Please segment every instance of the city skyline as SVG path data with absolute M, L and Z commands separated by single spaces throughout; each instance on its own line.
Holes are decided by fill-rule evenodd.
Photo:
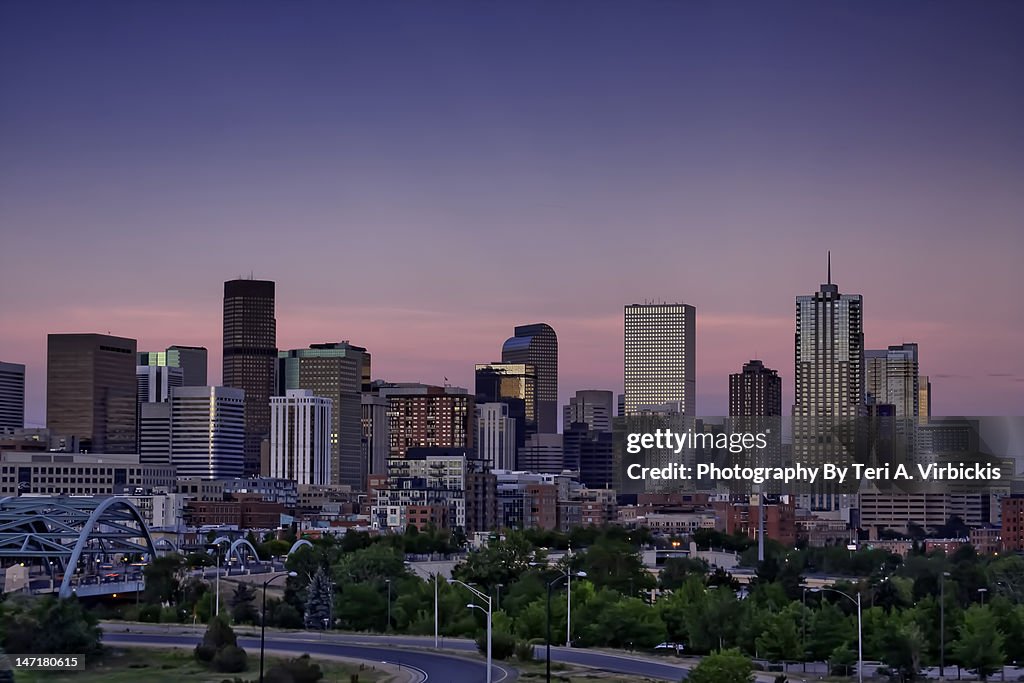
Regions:
M 374 353 L 377 378 L 471 386 L 474 363 L 491 362 L 511 326 L 544 320 L 555 328 L 559 343 L 559 406 L 578 389 L 621 390 L 621 306 L 654 298 L 697 306 L 697 413 L 726 413 L 729 375 L 757 357 L 782 375 L 785 407 L 793 401 L 792 300 L 825 280 L 825 251 L 832 249 L 835 282 L 864 296 L 866 348 L 916 342 L 934 389 L 933 413 L 1024 414 L 1024 308 L 1000 294 L 1016 291 L 1024 209 L 1024 91 L 1020 89 L 1024 11 L 1018 3 L 901 3 L 880 14 L 869 6 L 717 6 L 595 4 L 587 10 L 529 2 L 477 12 L 457 3 L 311 6 L 304 14 L 247 4 L 248 22 L 230 2 L 191 11 L 150 6 L 93 8 L 10 3 L 0 9 L 0 75 L 9 105 L 0 109 L 2 238 L 0 257 L 0 316 L 0 360 L 27 364 L 27 422 L 43 423 L 46 333 L 100 332 L 135 338 L 144 351 L 180 344 L 210 348 L 210 378 L 220 377 L 220 281 L 249 273 L 278 282 L 278 348 L 349 339 Z

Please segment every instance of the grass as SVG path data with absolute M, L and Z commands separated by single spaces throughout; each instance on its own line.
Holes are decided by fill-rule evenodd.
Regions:
M 560 683 L 661 683 L 645 677 L 633 677 L 580 667 L 572 667 L 562 664 L 552 662 L 552 681 Z M 520 672 L 519 680 L 528 682 L 537 681 L 544 681 L 546 677 L 545 663 L 541 661 L 526 663 L 519 663 Z
M 258 653 L 249 652 L 249 670 L 236 674 L 219 673 L 209 669 L 195 660 L 191 651 L 179 648 L 169 649 L 108 647 L 102 662 L 90 663 L 86 670 L 62 673 L 51 671 L 33 672 L 21 670 L 16 671 L 16 682 L 21 683 L 137 683 L 144 681 L 148 683 L 218 683 L 238 677 L 249 682 L 258 678 Z M 368 668 L 361 670 L 359 664 L 329 660 L 316 660 L 324 674 L 323 683 L 338 681 L 349 682 L 351 674 L 359 674 L 359 683 L 374 683 L 385 680 L 388 674 Z M 265 664 L 267 671 L 283 658 L 268 655 Z

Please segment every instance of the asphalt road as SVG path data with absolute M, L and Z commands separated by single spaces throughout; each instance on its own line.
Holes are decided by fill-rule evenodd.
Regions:
M 364 634 L 267 631 L 267 648 L 272 649 L 336 655 L 374 661 L 386 661 L 423 670 L 432 682 L 469 683 L 486 680 L 484 663 L 444 655 L 445 651 L 463 654 L 476 654 L 476 644 L 470 639 L 442 638 L 440 651 L 432 652 L 433 637 Z M 634 676 L 678 682 L 687 674 L 687 667 L 651 657 L 614 654 L 603 651 L 577 648 L 551 647 L 552 661 Z M 201 632 L 184 626 L 145 624 L 126 625 L 107 621 L 104 625 L 104 642 L 150 642 L 154 644 L 165 642 L 173 646 L 191 646 L 198 642 Z M 510 673 L 495 662 L 493 683 L 501 683 Z M 240 635 L 246 649 L 259 648 L 259 639 Z M 545 647 L 537 646 L 536 653 L 538 661 L 544 661 Z M 130 628 L 132 633 L 123 635 L 134 640 L 121 640 L 124 627 Z M 135 640 L 150 637 L 157 640 Z
M 426 652 L 401 650 L 382 646 L 354 645 L 292 637 L 305 634 L 269 634 L 265 643 L 267 650 L 299 654 L 306 653 L 312 655 L 331 655 L 367 661 L 388 663 L 414 672 L 414 680 L 421 682 L 448 683 L 485 681 L 486 668 L 483 663 L 462 658 Z M 196 635 L 159 633 L 104 633 L 104 643 L 127 645 L 164 645 L 191 648 L 200 640 Z M 258 656 L 260 642 L 258 638 L 244 636 L 238 638 L 239 645 L 244 648 L 252 655 Z M 498 683 L 508 677 L 509 673 L 496 667 L 494 673 L 494 683 Z

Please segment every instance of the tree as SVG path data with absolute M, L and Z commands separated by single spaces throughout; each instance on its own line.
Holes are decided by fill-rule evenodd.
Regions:
M 609 538 L 600 538 L 583 553 L 581 564 L 590 581 L 597 587 L 609 587 L 624 595 L 635 596 L 638 591 L 654 588 L 656 581 L 646 569 L 638 552 L 626 541 Z
M 708 571 L 708 564 L 702 560 L 685 557 L 666 559 L 659 576 L 659 584 L 662 589 L 675 590 L 682 586 L 683 582 L 691 576 L 699 576 L 703 579 Z
M 959 630 L 958 638 L 952 645 L 952 653 L 961 666 L 975 670 L 983 681 L 1002 666 L 1004 659 L 1003 648 L 1005 635 L 998 630 L 996 621 L 989 608 L 974 604 L 964 614 L 964 620 Z
M 237 624 L 246 623 L 255 623 L 258 615 L 254 605 L 256 594 L 254 588 L 244 582 L 240 582 L 234 590 L 229 600 L 229 604 L 233 622 Z
M 802 658 L 802 646 L 800 640 L 800 634 L 792 615 L 788 610 L 780 613 L 772 614 L 766 621 L 764 632 L 756 640 L 757 651 L 759 655 L 772 661 L 792 661 Z
M 324 675 L 319 665 L 311 661 L 309 654 L 303 654 L 302 656 L 284 661 L 275 665 L 268 670 L 265 676 L 266 683 L 316 683 L 322 679 Z
M 530 571 L 530 563 L 535 560 L 540 561 L 535 549 L 522 532 L 510 532 L 504 540 L 493 540 L 486 546 L 469 554 L 464 562 L 456 566 L 452 573 L 454 577 L 467 583 L 473 583 L 491 591 L 496 584 L 511 585 L 522 575 Z
M 919 627 L 913 623 L 902 623 L 890 631 L 883 660 L 903 681 L 909 681 L 914 679 L 918 676 L 921 666 L 921 653 L 924 639 Z
M 93 613 L 84 609 L 77 599 L 59 599 L 53 596 L 38 597 L 9 597 L 0 607 L 0 646 L 11 652 L 30 654 L 46 654 L 70 652 L 96 656 L 101 651 L 101 635 L 97 619 Z
M 228 646 L 237 646 L 237 637 L 224 616 L 214 616 L 211 620 L 201 642 L 195 647 L 194 654 L 196 659 L 205 663 L 213 662 L 218 652 Z
M 185 560 L 180 554 L 168 554 L 154 558 L 143 570 L 145 580 L 144 601 L 151 603 L 176 602 L 180 596 L 180 584 L 179 573 L 185 565 Z
M 848 676 L 851 672 L 851 668 L 857 663 L 857 654 L 854 650 L 847 642 L 836 647 L 828 656 L 829 670 L 832 675 L 839 675 Z
M 506 630 L 496 630 L 492 629 L 491 649 L 493 659 L 503 660 L 507 659 L 515 653 L 517 642 L 514 636 Z M 478 636 L 475 641 L 479 652 L 486 655 L 487 649 L 487 640 L 486 631 Z
M 855 637 L 855 627 L 849 618 L 833 604 L 827 604 L 820 609 L 814 612 L 812 617 L 808 618 L 806 633 L 807 638 L 806 647 L 806 657 L 812 661 L 823 661 L 829 659 L 837 649 L 852 641 Z
M 690 671 L 688 677 L 684 679 L 685 683 L 750 683 L 754 679 L 751 659 L 736 649 L 728 649 L 710 655 L 702 659 L 699 664 Z
M 326 571 L 321 567 L 313 576 L 307 589 L 307 595 L 304 624 L 307 629 L 326 629 L 332 619 L 332 585 Z

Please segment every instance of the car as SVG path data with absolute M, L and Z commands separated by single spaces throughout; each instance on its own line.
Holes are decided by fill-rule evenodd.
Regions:
M 677 654 L 681 652 L 685 649 L 685 645 L 681 643 L 664 642 L 654 647 L 655 650 L 674 650 Z

